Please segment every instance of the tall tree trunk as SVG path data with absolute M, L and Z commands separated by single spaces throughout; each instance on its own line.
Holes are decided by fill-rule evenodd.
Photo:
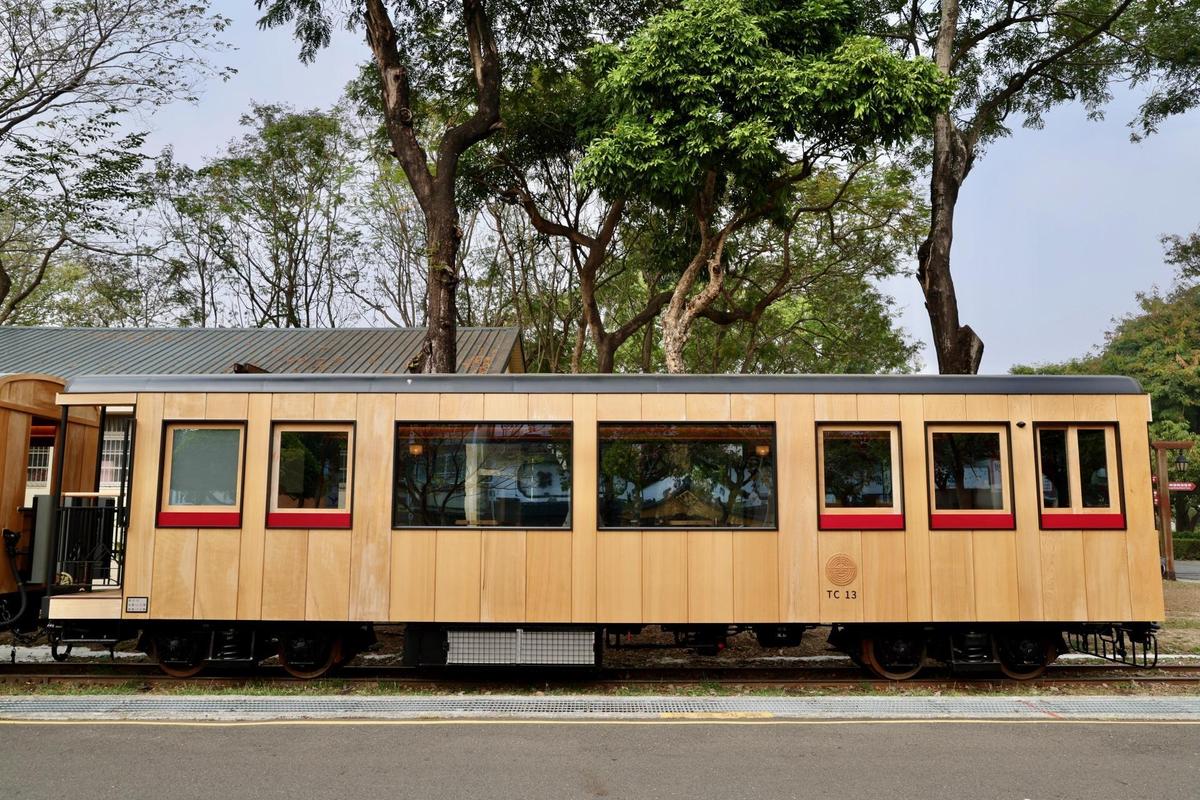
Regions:
M 918 250 L 918 279 L 922 288 L 930 321 L 939 370 L 943 374 L 973 374 L 978 372 L 985 345 L 969 325 L 961 325 L 951 265 L 954 214 L 960 188 L 970 170 L 974 155 L 971 148 L 948 115 L 942 114 L 935 120 L 934 155 L 931 180 L 931 208 L 930 231 Z
M 676 374 L 687 373 L 687 368 L 684 353 L 696 316 L 710 305 L 719 294 L 724 282 L 723 248 L 709 243 L 702 243 L 700 251 L 691 261 L 681 277 L 663 314 L 662 323 L 662 338 L 665 362 L 668 373 Z M 708 282 L 696 297 L 689 298 L 690 292 L 704 267 L 708 272 Z
M 463 21 L 475 85 L 475 109 L 471 116 L 445 129 L 438 143 L 432 170 L 429 156 L 415 131 L 412 92 L 406 58 L 384 0 L 367 0 L 365 10 L 366 36 L 380 76 L 385 123 L 393 151 L 425 216 L 428 258 L 427 330 L 422 362 L 423 372 L 454 372 L 456 368 L 456 337 L 457 315 L 455 291 L 458 283 L 458 252 L 462 237 L 454 193 L 458 162 L 465 151 L 500 128 L 500 61 L 484 0 L 462 0 Z
M 645 326 L 641 348 L 640 363 L 641 371 L 648 374 L 651 370 L 653 353 L 654 333 L 654 324 L 651 322 Z
M 456 333 L 457 319 L 456 290 L 458 282 L 457 260 L 460 243 L 460 233 L 457 223 L 457 211 L 452 201 L 443 201 L 427 215 L 428 257 L 428 289 L 427 332 L 424 347 L 423 372 L 452 373 L 456 371 Z
M 940 374 L 973 374 L 978 372 L 984 348 L 983 342 L 970 327 L 960 324 L 957 300 L 950 265 L 954 213 L 960 187 L 971 169 L 974 157 L 974 143 L 960 132 L 948 112 L 935 117 L 931 187 L 931 214 L 929 234 L 918 250 L 918 279 L 924 293 Z M 959 12 L 959 0 L 942 0 L 939 31 L 934 55 L 937 66 L 947 76 L 951 72 L 955 37 Z

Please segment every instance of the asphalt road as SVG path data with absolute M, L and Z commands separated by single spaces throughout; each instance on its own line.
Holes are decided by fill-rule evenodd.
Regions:
M 1175 561 L 1176 573 L 1177 578 L 1181 580 L 1189 580 L 1200 581 L 1200 561 L 1181 561 Z
M 573 798 L 814 798 L 844 800 L 963 798 L 973 799 L 1122 798 L 1191 799 L 1200 795 L 1200 725 L 937 723 L 918 724 L 677 724 L 530 724 L 268 725 L 248 727 L 44 725 L 0 724 L 0 797 L 10 800 L 57 798 L 174 800 L 244 798 L 303 800 L 394 798 L 568 799 Z

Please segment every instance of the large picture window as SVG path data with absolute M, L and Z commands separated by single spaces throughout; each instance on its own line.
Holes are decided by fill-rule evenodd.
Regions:
M 820 492 L 819 528 L 823 530 L 896 530 L 905 527 L 900 495 L 898 429 L 890 425 L 821 425 L 818 431 Z
M 227 423 L 189 423 L 169 423 L 165 428 L 162 485 L 158 523 L 162 527 L 240 527 L 243 444 L 243 427 Z
M 348 528 L 351 524 L 351 496 L 353 461 L 353 430 L 350 424 L 308 424 L 289 423 L 275 425 L 272 444 L 271 501 L 267 522 L 269 527 Z
M 774 426 L 769 424 L 704 423 L 680 424 L 600 424 L 599 429 L 599 522 L 600 528 L 774 528 L 776 524 L 776 497 L 774 459 Z
M 397 426 L 393 523 L 394 527 L 469 527 L 566 528 L 570 526 L 571 474 L 571 425 L 566 423 L 515 422 L 511 423 L 402 423 Z
M 929 427 L 927 439 L 931 504 L 931 527 L 935 529 L 1012 529 L 1015 522 L 1011 502 L 1008 432 L 1005 426 L 934 425 Z
M 1110 425 L 1037 425 L 1037 452 L 1039 471 L 1039 496 L 1041 525 L 1047 529 L 1120 529 L 1126 526 L 1121 504 L 1116 429 Z

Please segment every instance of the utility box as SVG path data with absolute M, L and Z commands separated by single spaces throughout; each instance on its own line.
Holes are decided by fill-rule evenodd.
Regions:
M 34 584 L 45 584 L 51 582 L 47 579 L 52 569 L 51 538 L 53 519 L 53 497 L 47 494 L 33 496 L 34 521 L 33 532 L 33 544 L 29 583 Z

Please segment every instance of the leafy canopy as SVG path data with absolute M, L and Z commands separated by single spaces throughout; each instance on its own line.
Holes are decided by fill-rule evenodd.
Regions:
M 1151 397 L 1153 416 L 1150 432 L 1151 440 L 1192 440 L 1200 449 L 1200 283 L 1196 282 L 1186 259 L 1188 253 L 1180 251 L 1180 245 L 1195 244 L 1195 238 L 1166 237 L 1168 262 L 1180 264 L 1181 282 L 1168 292 L 1155 291 L 1138 296 L 1140 310 L 1117 321 L 1103 346 L 1088 356 L 1063 363 L 1013 367 L 1012 372 L 1020 374 L 1118 374 L 1136 378 Z M 1174 494 L 1177 522 L 1181 529 L 1191 529 L 1196 523 L 1200 495 L 1193 493 Z M 1184 474 L 1172 474 L 1172 479 L 1200 481 L 1200 461 L 1198 449 L 1189 454 L 1191 465 Z
M 651 197 L 664 205 L 689 201 L 705 174 L 727 175 L 734 197 L 752 198 L 765 192 L 795 165 L 798 146 L 806 152 L 861 157 L 874 147 L 899 143 L 928 128 L 935 113 L 949 103 L 952 88 L 928 59 L 905 59 L 891 52 L 880 39 L 859 35 L 859 10 L 848 0 L 807 0 L 796 4 L 766 0 L 685 0 L 680 7 L 656 16 L 622 48 L 606 48 L 601 57 L 611 66 L 597 87 L 611 110 L 604 131 L 590 146 L 581 169 L 584 179 L 608 193 Z

